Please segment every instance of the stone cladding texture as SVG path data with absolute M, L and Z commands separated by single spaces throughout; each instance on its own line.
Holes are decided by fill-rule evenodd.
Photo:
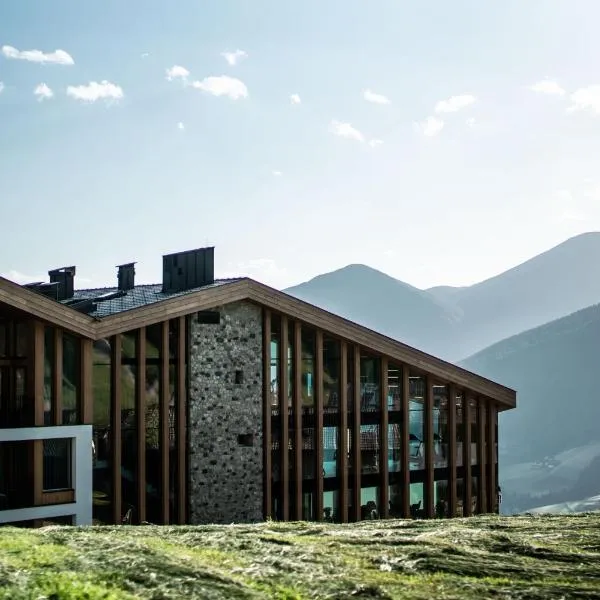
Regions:
M 262 312 L 260 307 L 247 302 L 239 302 L 217 308 L 221 315 L 219 324 L 202 324 L 192 315 L 190 327 L 190 387 L 188 432 L 189 448 L 189 478 L 190 522 L 199 524 L 208 523 L 256 522 L 263 519 L 262 383 Z

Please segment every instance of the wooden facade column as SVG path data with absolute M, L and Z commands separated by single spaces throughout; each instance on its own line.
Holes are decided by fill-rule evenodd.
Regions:
M 488 405 L 487 424 L 487 433 L 488 441 L 486 463 L 488 466 L 488 512 L 492 513 L 496 512 L 497 502 L 497 487 L 495 463 L 496 429 L 495 424 L 497 412 L 496 405 L 490 401 Z
M 58 426 L 62 424 L 63 418 L 63 330 L 57 327 L 54 328 L 53 343 L 53 357 L 52 398 L 52 402 L 53 424 Z
M 272 408 L 271 401 L 271 312 L 267 309 L 263 309 L 262 345 L 263 379 L 263 437 L 263 515 L 266 520 L 272 518 L 272 482 L 271 417 Z
M 122 462 L 121 401 L 121 360 L 122 354 L 121 335 L 117 334 L 112 336 L 110 340 L 111 354 L 110 384 L 111 396 L 110 421 L 111 423 L 111 456 L 113 524 L 120 524 L 122 519 L 122 490 L 121 467 Z
M 411 518 L 410 505 L 410 412 L 409 408 L 410 390 L 410 373 L 408 365 L 402 365 L 402 372 L 401 415 L 401 433 L 400 437 L 401 449 L 401 513 L 404 518 Z
M 339 521 L 343 523 L 348 523 L 348 393 L 348 347 L 346 341 L 342 340 L 340 343 L 340 401 L 339 405 L 340 417 L 340 421 L 338 441 L 339 495 Z
M 146 520 L 146 328 L 143 327 L 137 330 L 136 343 L 136 367 L 135 390 L 135 407 L 137 438 L 137 454 L 136 475 L 137 487 L 136 491 L 137 503 L 137 520 L 140 523 Z
M 354 345 L 352 350 L 353 354 L 353 371 L 352 375 L 353 403 L 354 408 L 353 417 L 353 438 L 352 442 L 353 454 L 352 458 L 353 464 L 353 497 L 352 501 L 353 507 L 353 521 L 361 521 L 361 483 L 362 479 L 361 442 L 361 392 L 360 369 L 360 346 Z
M 282 520 L 289 521 L 289 419 L 289 392 L 288 369 L 288 354 L 289 334 L 288 319 L 285 315 L 281 315 L 281 331 L 279 343 L 279 358 L 278 362 L 279 380 L 278 392 L 279 396 L 280 426 L 281 430 L 280 443 L 280 463 L 281 467 L 280 478 L 280 496 Z
M 30 321 L 30 328 L 28 332 L 28 343 L 26 381 L 26 389 L 30 404 L 31 423 L 35 426 L 44 426 L 44 371 L 45 329 L 44 324 L 40 321 Z M 33 477 L 32 495 L 33 506 L 40 506 L 43 502 L 44 456 L 44 440 L 31 441 Z
M 433 518 L 435 514 L 434 499 L 434 450 L 433 427 L 433 383 L 430 377 L 426 375 L 425 414 L 425 482 L 424 497 L 426 517 Z
M 164 525 L 169 524 L 170 511 L 169 492 L 169 451 L 170 447 L 169 416 L 170 392 L 169 369 L 170 348 L 169 341 L 169 320 L 161 322 L 160 363 L 160 375 L 159 430 L 160 480 L 160 507 L 161 521 Z
M 178 318 L 177 334 L 176 365 L 175 381 L 176 389 L 176 409 L 175 420 L 177 465 L 176 480 L 176 491 L 177 523 L 182 524 L 187 523 L 187 410 L 188 403 L 187 376 L 187 318 L 183 316 Z
M 471 415 L 470 398 L 466 390 L 462 393 L 463 413 L 463 424 L 464 428 L 463 435 L 463 466 L 464 470 L 463 487 L 463 517 L 471 516 L 472 512 L 471 508 L 472 504 L 471 498 L 472 494 L 471 454 Z
M 324 392 L 323 361 L 324 357 L 323 346 L 323 332 L 320 328 L 316 330 L 315 377 L 315 434 L 316 482 L 316 521 L 323 521 L 324 516 L 323 501 L 324 486 L 323 463 L 323 446 Z
M 302 462 L 303 454 L 302 421 L 302 328 L 300 321 L 295 321 L 294 325 L 293 348 L 293 398 L 294 448 L 294 466 L 293 470 L 294 476 L 294 519 L 298 521 L 302 520 L 303 514 L 303 466 Z
M 456 513 L 457 499 L 457 458 L 456 403 L 456 387 L 452 384 L 447 385 L 447 407 L 448 421 L 447 425 L 448 435 L 448 487 L 449 491 L 448 500 L 448 512 L 447 516 L 454 517 Z
M 79 374 L 80 378 L 79 387 L 79 408 L 80 422 L 83 424 L 93 424 L 93 374 L 93 343 L 91 339 L 85 338 L 79 339 L 80 359 L 80 367 Z
M 478 492 L 478 511 L 483 514 L 487 513 L 487 497 L 488 493 L 486 471 L 486 460 L 487 456 L 486 443 L 486 424 L 487 400 L 479 396 L 478 401 L 477 410 L 478 420 L 477 424 L 478 430 L 478 444 L 477 448 L 479 469 Z
M 388 395 L 389 391 L 388 370 L 388 361 L 387 357 L 382 357 L 380 362 L 381 366 L 380 373 L 381 382 L 380 391 L 380 461 L 380 494 L 379 503 L 380 505 L 379 514 L 381 518 L 389 518 L 389 465 L 388 458 L 389 450 L 388 435 L 389 431 L 388 424 L 389 420 L 388 407 Z

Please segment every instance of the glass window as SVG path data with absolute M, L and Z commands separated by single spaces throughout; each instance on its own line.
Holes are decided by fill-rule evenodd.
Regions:
M 69 489 L 72 487 L 71 475 L 72 463 L 71 457 L 72 439 L 50 439 L 43 441 L 43 491 L 49 491 Z
M 121 362 L 120 369 L 121 391 L 121 437 L 122 451 L 121 456 L 122 492 L 123 516 L 130 509 L 136 514 L 137 496 L 137 428 L 135 407 L 137 371 L 136 360 L 136 331 L 125 332 L 120 336 L 121 346 Z
M 471 494 L 471 513 L 476 515 L 479 511 L 479 478 L 474 476 L 472 477 Z
M 150 522 L 158 523 L 162 522 L 161 500 L 161 477 L 160 426 L 160 398 L 161 390 L 160 361 L 162 327 L 160 323 L 146 327 L 146 363 L 145 374 L 146 396 L 145 418 L 146 438 L 145 448 L 146 456 L 146 519 Z
M 323 493 L 323 520 L 326 522 L 338 522 L 339 519 L 337 511 L 338 501 L 338 491 L 327 491 Z
M 314 396 L 315 374 L 315 332 L 311 329 L 306 327 L 302 327 L 302 332 L 301 336 L 302 344 L 302 404 L 304 412 L 308 409 L 312 411 L 315 400 Z
M 471 443 L 471 465 L 478 465 L 478 454 L 477 449 L 479 438 L 479 428 L 478 424 L 479 418 L 479 402 L 474 398 L 469 399 L 470 419 Z
M 15 322 L 14 327 L 14 356 L 19 357 L 26 357 L 28 353 L 28 323 L 22 322 Z
M 363 487 L 361 490 L 361 520 L 378 519 L 380 514 L 379 499 L 379 487 Z
M 361 412 L 376 412 L 380 411 L 380 358 L 361 354 L 360 367 L 361 391 Z
M 8 324 L 4 321 L 0 321 L 0 357 L 3 358 L 7 356 L 8 352 L 8 345 L 7 341 L 8 335 Z
M 80 388 L 80 363 L 79 340 L 71 335 L 63 333 L 63 368 L 62 391 L 62 401 L 63 415 L 62 422 L 66 425 L 79 423 L 78 403 Z
M 403 516 L 402 511 L 402 486 L 398 482 L 393 484 L 389 485 L 388 491 L 389 499 L 389 516 L 393 518 L 399 518 Z
M 388 396 L 387 400 L 389 425 L 388 426 L 388 470 L 390 473 L 399 472 L 401 469 L 401 447 L 402 399 L 402 371 L 400 367 L 390 363 L 388 367 Z
M 436 518 L 442 518 L 449 517 L 449 505 L 450 497 L 449 482 L 446 480 L 441 480 L 439 481 L 435 481 L 434 486 L 434 505 Z
M 337 412 L 339 409 L 340 383 L 340 363 L 341 355 L 340 344 L 338 340 L 326 337 L 325 336 L 323 348 L 323 382 L 324 386 L 323 403 L 325 412 Z
M 464 516 L 464 501 L 465 487 L 463 478 L 457 478 L 457 497 L 455 515 L 456 517 L 460 517 Z
M 425 389 L 426 385 L 423 377 L 411 375 L 409 378 L 410 387 L 409 404 L 409 461 L 411 470 L 425 470 L 425 418 L 424 414 L 425 396 Z
M 380 425 L 361 425 L 360 429 L 361 447 L 361 469 L 363 474 L 371 474 L 380 472 L 379 462 L 380 450 Z
M 271 404 L 272 407 L 276 407 L 276 414 L 278 414 L 279 400 L 279 379 L 280 375 L 279 360 L 279 348 L 281 336 L 281 323 L 278 315 L 272 315 L 271 322 L 270 360 L 270 382 Z
M 420 482 L 418 483 L 410 483 L 410 510 L 412 518 L 425 518 L 424 486 L 423 482 Z
M 448 435 L 448 399 L 447 386 L 433 386 L 433 431 L 434 453 L 434 468 L 448 468 L 448 463 L 449 442 Z
M 50 327 L 45 327 L 44 338 L 44 425 L 51 425 L 54 420 L 52 401 L 54 395 L 53 390 L 53 383 L 55 372 L 55 366 L 54 362 L 55 354 L 54 350 L 55 330 Z
M 456 446 L 456 463 L 457 467 L 463 467 L 463 456 L 464 448 L 463 450 L 464 432 L 464 422 L 463 399 L 461 393 L 456 393 L 456 437 L 457 441 Z

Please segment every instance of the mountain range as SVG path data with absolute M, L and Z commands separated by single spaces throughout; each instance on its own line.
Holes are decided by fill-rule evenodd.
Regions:
M 515 512 L 542 505 L 575 500 L 598 493 L 593 487 L 600 473 L 600 405 L 596 370 L 600 362 L 597 351 L 600 347 L 600 277 L 595 277 L 594 266 L 600 262 L 600 233 L 593 232 L 575 237 L 499 275 L 468 287 L 442 286 L 421 290 L 364 265 L 352 265 L 318 277 L 285 291 L 297 297 L 342 315 L 427 352 L 441 357 L 517 390 L 517 408 L 500 416 L 500 437 L 501 481 L 505 475 L 504 494 Z

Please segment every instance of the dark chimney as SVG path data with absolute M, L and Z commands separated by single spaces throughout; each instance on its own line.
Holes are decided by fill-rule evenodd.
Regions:
M 76 266 L 71 266 L 52 270 L 48 272 L 50 279 L 50 283 L 57 284 L 57 295 L 56 299 L 59 301 L 70 299 L 74 296 L 74 279 L 76 272 Z
M 207 247 L 163 256 L 163 293 L 173 293 L 209 285 L 214 283 L 214 247 Z
M 121 291 L 127 291 L 133 289 L 135 286 L 135 262 L 121 265 L 117 265 L 118 271 L 118 289 Z

